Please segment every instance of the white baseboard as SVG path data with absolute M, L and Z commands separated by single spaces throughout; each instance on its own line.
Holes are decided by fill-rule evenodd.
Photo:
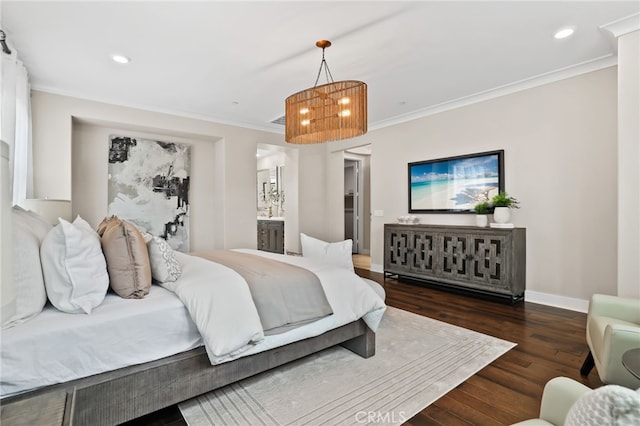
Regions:
M 563 296 L 540 292 L 529 290 L 525 290 L 525 301 L 535 303 L 556 307 L 560 308 L 584 313 L 588 313 L 589 300 L 580 299 Z
M 584 313 L 588 312 L 589 301 L 575 298 L 552 294 L 529 290 L 525 290 L 525 301 L 533 303 L 541 304 Z M 370 270 L 373 272 L 382 273 L 384 272 L 383 265 L 379 264 L 371 264 Z
M 380 273 L 384 273 L 383 265 L 379 264 L 371 264 L 370 269 L 370 271 Z

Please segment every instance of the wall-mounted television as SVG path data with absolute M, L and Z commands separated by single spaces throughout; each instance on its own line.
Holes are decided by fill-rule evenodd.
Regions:
M 408 163 L 409 213 L 473 213 L 473 207 L 482 200 L 489 200 L 500 191 L 504 191 L 504 150 L 492 151 L 416 162 Z

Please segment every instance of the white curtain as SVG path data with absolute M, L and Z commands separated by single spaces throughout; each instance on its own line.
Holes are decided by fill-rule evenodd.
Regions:
M 30 85 L 27 71 L 22 62 L 17 59 L 17 52 L 12 47 L 12 54 L 0 53 L 1 58 L 0 73 L 0 106 L 1 110 L 0 131 L 0 139 L 6 142 L 10 148 L 9 169 L 12 182 L 12 198 L 13 204 L 18 204 L 27 198 L 31 198 L 33 194 L 33 173 L 31 127 Z

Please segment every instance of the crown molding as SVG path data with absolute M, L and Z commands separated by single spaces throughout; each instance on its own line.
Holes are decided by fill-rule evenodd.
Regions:
M 68 97 L 91 102 L 95 102 L 152 112 L 176 116 L 184 118 L 198 120 L 217 124 L 237 127 L 277 134 L 284 134 L 284 130 L 279 126 L 271 124 L 267 124 L 262 126 L 251 123 L 227 120 L 198 114 L 153 107 L 142 104 L 125 103 L 119 102 L 109 99 L 97 97 L 89 97 L 72 92 L 61 90 L 40 85 L 32 84 L 30 89 L 55 95 Z
M 600 26 L 600 29 L 605 30 L 609 32 L 616 38 L 618 38 L 629 33 L 640 30 L 640 13 L 636 13 L 631 15 L 606 24 Z
M 613 54 L 609 54 L 592 60 L 568 67 L 556 70 L 502 86 L 446 102 L 375 123 L 369 126 L 369 130 L 376 130 L 436 114 L 507 95 L 588 73 L 617 65 L 617 56 Z

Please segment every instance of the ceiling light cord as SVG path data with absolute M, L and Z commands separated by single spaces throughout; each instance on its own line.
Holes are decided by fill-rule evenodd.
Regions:
M 315 83 L 313 87 L 317 87 L 318 83 L 323 68 L 324 66 L 325 72 L 325 76 L 327 80 L 327 83 L 333 83 L 334 80 L 330 71 L 327 63 L 325 59 L 325 48 L 332 46 L 330 42 L 325 40 L 321 40 L 316 43 L 316 47 L 317 46 L 322 48 L 322 58 L 320 66 Z
M 2 30 L 0 28 L 0 44 L 3 52 L 10 55 L 12 52 L 10 48 L 8 46 L 6 42 L 6 33 Z

